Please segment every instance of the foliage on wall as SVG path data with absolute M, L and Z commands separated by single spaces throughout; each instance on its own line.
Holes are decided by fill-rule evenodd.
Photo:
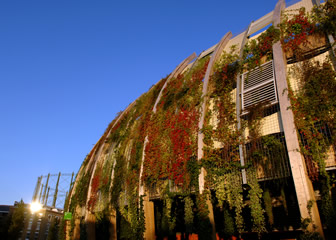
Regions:
M 316 26 L 307 13 L 306 14 L 305 8 L 298 9 L 298 13 L 296 9 L 293 12 L 282 15 L 282 19 L 280 27 L 281 27 L 281 42 L 284 50 L 286 51 L 290 50 L 297 51 L 301 44 L 308 44 L 308 36 L 312 34 L 316 31 Z
M 272 59 L 273 55 L 272 56 L 273 51 L 272 48 L 273 44 L 280 40 L 280 30 L 272 25 L 268 28 L 255 39 L 250 40 L 245 44 L 243 54 L 243 64 L 246 71 L 251 70 Z
M 148 131 L 148 143 L 145 150 L 144 172 L 143 179 L 147 186 L 152 186 L 155 184 L 163 184 L 165 180 L 169 180 L 182 191 L 189 191 L 193 188 L 198 185 L 198 169 L 195 163 L 197 148 L 197 138 L 199 111 L 199 107 L 201 100 L 201 92 L 202 82 L 209 59 L 205 58 L 196 61 L 190 69 L 183 73 L 171 79 L 164 90 L 156 112 L 150 120 Z
M 322 4 L 319 6 L 315 6 L 313 10 L 313 15 L 314 21 L 319 23 L 319 28 L 320 28 L 322 32 L 324 32 L 328 34 L 332 34 L 335 39 L 336 33 L 336 1 L 334 0 L 329 0 L 324 3 L 326 4 Z
M 271 227 L 274 221 L 272 211 L 270 192 L 263 192 L 258 182 L 258 175 L 253 169 L 259 165 L 265 170 L 276 167 L 282 160 L 279 152 L 284 150 L 284 146 L 275 136 L 262 136 L 261 128 L 266 102 L 251 107 L 242 120 L 242 127 L 238 129 L 236 106 L 236 80 L 240 73 L 254 69 L 272 58 L 272 45 L 280 40 L 285 51 L 290 51 L 300 59 L 299 55 L 309 44 L 309 37 L 323 29 L 328 32 L 335 33 L 335 25 L 327 21 L 335 18 L 335 1 L 330 1 L 325 5 L 315 10 L 315 15 L 309 15 L 302 9 L 284 15 L 279 29 L 272 26 L 253 40 L 249 40 L 243 50 L 243 55 L 241 60 L 235 47 L 228 52 L 223 52 L 220 58 L 215 64 L 209 84 L 205 123 L 203 129 L 198 129 L 203 81 L 210 57 L 199 58 L 183 72 L 172 77 L 163 91 L 155 113 L 153 107 L 167 78 L 163 79 L 144 94 L 110 124 L 101 139 L 83 163 L 81 174 L 77 178 L 77 186 L 73 194 L 69 210 L 74 212 L 77 207 L 85 207 L 99 217 L 108 202 L 121 216 L 121 238 L 142 239 L 145 227 L 142 199 L 139 195 L 139 183 L 141 163 L 144 155 L 142 182 L 149 189 L 157 189 L 164 204 L 157 226 L 165 233 L 173 234 L 176 228 L 176 214 L 173 205 L 175 196 L 179 196 L 184 202 L 184 222 L 187 233 L 198 232 L 200 239 L 206 239 L 211 233 L 211 227 L 208 216 L 209 212 L 207 203 L 210 199 L 212 189 L 224 216 L 224 233 L 228 236 L 252 230 L 260 235 L 266 231 L 265 215 Z M 309 176 L 313 179 L 319 178 L 326 183 L 321 189 L 325 196 L 322 202 L 323 215 L 330 226 L 332 217 L 330 194 L 330 177 L 325 170 L 325 158 L 331 146 L 335 146 L 336 140 L 334 135 L 326 137 L 321 130 L 321 126 L 335 133 L 336 121 L 336 94 L 329 89 L 336 89 L 335 72 L 329 62 L 317 63 L 304 61 L 296 73 L 300 81 L 300 90 L 294 93 L 290 88 L 288 92 L 291 101 L 296 125 L 302 137 L 301 149 L 308 166 L 313 166 Z M 197 162 L 197 135 L 200 130 L 204 133 L 204 156 L 201 162 Z M 198 194 L 198 178 L 201 166 L 207 170 L 205 194 Z M 243 216 L 243 208 L 249 208 L 251 215 L 252 229 L 246 229 Z M 248 172 L 248 185 L 243 188 L 241 174 L 242 168 Z M 243 148 L 246 165 L 241 167 L 239 145 Z M 94 156 L 102 145 L 102 156 Z M 91 176 L 90 200 L 87 194 Z M 265 154 L 264 148 L 269 150 L 272 156 Z M 264 198 L 265 210 L 261 207 Z M 96 171 L 92 172 L 95 163 Z M 144 145 L 146 137 L 148 142 Z
M 209 192 L 206 191 L 201 194 L 198 194 L 196 198 L 197 212 L 198 223 L 197 230 L 198 235 L 200 240 L 204 240 L 209 239 L 211 238 L 212 228 L 209 217 L 209 211 L 207 201 L 209 201 Z
M 194 216 L 193 209 L 194 203 L 190 196 L 188 196 L 184 198 L 184 211 L 185 217 L 184 215 L 184 220 L 186 227 L 186 232 L 188 233 L 192 233 L 193 231 Z
M 291 105 L 294 115 L 295 123 L 301 137 L 300 146 L 300 151 L 304 156 L 310 177 L 313 181 L 318 179 L 324 183 L 321 187 L 322 205 L 321 203 L 322 214 L 328 227 L 332 229 L 331 226 L 335 224 L 335 220 L 336 212 L 331 203 L 330 191 L 331 187 L 329 180 L 330 176 L 326 171 L 325 161 L 331 148 L 335 148 L 336 140 L 334 133 L 336 130 L 336 96 L 334 91 L 330 91 L 330 89 L 336 89 L 336 74 L 332 66 L 328 60 L 322 63 L 308 60 L 301 63 L 299 68 L 293 66 L 292 73 L 298 78 L 300 86 L 299 90 L 295 92 L 289 88 L 288 95 L 292 103 Z

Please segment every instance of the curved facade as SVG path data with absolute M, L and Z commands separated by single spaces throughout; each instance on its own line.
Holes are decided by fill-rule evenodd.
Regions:
M 249 239 L 255 239 L 267 234 L 279 238 L 287 238 L 315 231 L 323 235 L 322 222 L 329 235 L 333 223 L 335 199 L 332 194 L 336 190 L 330 181 L 336 167 L 335 156 L 335 114 L 334 95 L 326 93 L 325 89 L 336 86 L 333 62 L 325 57 L 335 54 L 331 46 L 335 32 L 327 32 L 309 19 L 301 7 L 310 12 L 315 2 L 304 0 L 286 8 L 284 1 L 279 1 L 272 12 L 251 23 L 246 31 L 234 37 L 230 32 L 224 35 L 218 44 L 198 55 L 192 54 L 176 67 L 174 71 L 131 104 L 111 123 L 84 161 L 78 173 L 65 210 L 72 212 L 74 218 L 66 223 L 65 234 L 68 239 L 163 239 L 167 238 L 204 239 L 227 238 L 234 235 Z M 322 82 L 320 92 L 310 85 Z M 301 229 L 301 219 L 307 219 L 306 228 Z M 295 10 L 288 13 L 281 15 L 282 10 Z M 254 34 L 264 28 L 262 33 Z

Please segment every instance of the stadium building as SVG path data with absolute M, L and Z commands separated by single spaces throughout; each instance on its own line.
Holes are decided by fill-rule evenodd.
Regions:
M 245 239 L 292 239 L 300 237 L 318 235 L 329 240 L 335 232 L 336 214 L 335 172 L 336 166 L 335 156 L 336 104 L 335 51 L 334 47 L 336 12 L 336 0 L 321 4 L 317 1 L 301 0 L 287 7 L 284 0 L 279 0 L 273 11 L 249 24 L 247 30 L 235 36 L 229 32 L 214 46 L 198 55 L 192 54 L 177 66 L 175 70 L 132 103 L 112 121 L 103 135 L 87 156 L 79 170 L 64 210 L 72 213 L 72 220 L 62 222 L 65 239 L 228 239 L 233 236 Z

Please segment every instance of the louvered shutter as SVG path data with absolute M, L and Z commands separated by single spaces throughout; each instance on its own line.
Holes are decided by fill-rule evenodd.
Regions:
M 246 73 L 242 74 L 242 110 L 245 111 L 248 107 L 252 106 L 261 102 L 268 102 L 272 104 L 276 103 L 278 101 L 276 91 L 274 72 L 273 65 L 273 61 L 270 61 L 257 68 Z

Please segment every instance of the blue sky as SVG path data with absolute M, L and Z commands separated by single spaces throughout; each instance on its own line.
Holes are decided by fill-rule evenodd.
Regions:
M 182 60 L 194 52 L 198 54 L 215 44 L 230 30 L 234 35 L 243 31 L 252 20 L 256 20 L 274 9 L 277 0 L 248 1 L 198 0 L 125 1 L 103 0 L 1 0 L 0 5 L 0 150 L 0 204 L 11 204 L 21 199 L 30 203 L 38 175 L 61 172 L 66 173 L 77 172 L 84 158 L 119 111 L 123 109 L 163 77 L 170 73 Z

